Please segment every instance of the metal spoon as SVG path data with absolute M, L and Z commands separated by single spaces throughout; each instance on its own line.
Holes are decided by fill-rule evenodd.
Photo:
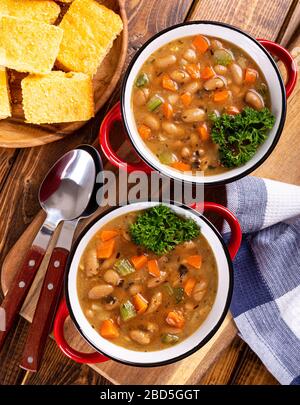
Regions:
M 91 197 L 89 203 L 83 213 L 77 218 L 71 221 L 64 221 L 61 231 L 50 259 L 41 291 L 32 323 L 30 327 L 20 365 L 24 369 L 35 373 L 39 368 L 45 347 L 47 338 L 51 330 L 55 314 L 60 298 L 68 255 L 71 248 L 74 232 L 80 220 L 93 214 L 98 207 L 96 199 L 96 194 L 100 185 L 95 182 L 95 186 Z M 90 153 L 94 160 L 97 174 L 103 171 L 101 158 L 95 148 L 88 145 L 82 145 L 81 148 Z
M 13 325 L 15 318 L 20 310 L 29 290 L 46 251 L 51 238 L 55 229 L 62 220 L 70 220 L 79 216 L 86 208 L 91 196 L 93 190 L 95 179 L 95 166 L 94 161 L 90 154 L 84 150 L 77 149 L 67 153 L 55 163 L 46 176 L 39 190 L 39 198 L 40 204 L 47 215 L 45 220 L 33 242 L 20 270 L 13 280 L 8 292 L 1 305 L 1 312 L 4 313 L 6 327 L 5 331 L 0 331 L 0 351 L 4 343 L 6 337 Z

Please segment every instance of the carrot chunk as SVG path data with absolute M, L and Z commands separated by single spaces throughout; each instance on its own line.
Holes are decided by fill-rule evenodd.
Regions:
M 191 255 L 193 256 L 189 256 L 186 260 L 187 263 L 193 267 L 197 269 L 200 269 L 202 264 L 202 256 L 200 255 Z
M 180 311 L 177 311 L 173 310 L 175 311 L 170 311 L 167 316 L 166 321 L 169 325 L 174 327 L 177 328 L 182 329 L 184 325 L 185 321 L 183 315 Z
M 255 82 L 258 76 L 258 72 L 254 69 L 250 68 L 247 68 L 245 72 L 245 80 L 244 78 L 245 83 L 251 84 Z
M 184 106 L 187 107 L 191 104 L 192 98 L 192 96 L 190 92 L 187 92 L 183 93 L 180 97 L 180 98 Z
M 111 239 L 117 236 L 118 234 L 118 232 L 114 230 L 105 230 L 100 233 L 100 237 L 101 241 L 105 242 L 106 241 Z
M 141 137 L 145 140 L 149 139 L 149 138 L 151 135 L 151 129 L 145 125 L 143 124 L 139 126 L 138 131 Z
M 196 283 L 196 279 L 194 277 L 190 277 L 192 278 L 189 278 L 186 282 L 184 286 L 184 290 L 187 295 L 190 296 L 192 295 L 192 292 L 194 287 Z
M 164 74 L 162 77 L 162 87 L 167 90 L 174 91 L 174 92 L 177 91 L 178 87 L 176 82 L 172 80 L 168 74 Z
M 200 77 L 200 68 L 199 64 L 195 64 L 191 63 L 193 64 L 189 64 L 185 67 L 190 76 L 194 79 L 199 79 Z
M 178 170 L 183 171 L 189 171 L 191 170 L 191 166 L 190 165 L 180 161 L 179 162 L 175 162 L 171 164 L 172 167 Z
M 145 255 L 142 255 L 138 256 L 133 256 L 131 259 L 131 261 L 134 266 L 136 270 L 139 270 L 143 268 L 146 264 L 148 260 L 146 256 Z
M 214 93 L 214 101 L 217 102 L 225 102 L 229 97 L 229 91 L 225 90 L 221 91 L 218 91 Z
M 103 242 L 99 243 L 97 246 L 97 258 L 100 259 L 106 259 L 111 257 L 114 251 L 115 245 L 115 239 L 110 239 L 110 240 Z
M 133 296 L 133 303 L 136 310 L 138 314 L 140 314 L 144 313 L 147 309 L 148 305 L 148 301 L 139 293 Z
M 208 128 L 206 124 L 207 123 L 204 123 L 197 127 L 198 134 L 199 132 L 200 137 L 203 142 L 207 141 L 209 138 L 209 133 Z
M 193 40 L 193 42 L 192 42 L 195 47 L 200 54 L 204 54 L 207 50 L 209 48 L 209 44 L 207 40 L 201 35 L 197 35 Z
M 159 266 L 157 260 L 153 259 L 148 261 L 148 272 L 153 276 L 158 278 L 159 276 L 160 278 L 160 271 Z
M 201 78 L 205 80 L 207 80 L 215 76 L 215 72 L 214 71 L 211 67 L 208 66 L 204 68 L 201 74 Z
M 107 339 L 111 339 L 116 338 L 119 336 L 119 331 L 113 320 L 109 319 L 103 321 L 100 328 L 100 335 L 105 338 Z
M 167 119 L 171 119 L 173 115 L 173 108 L 171 104 L 166 102 L 164 102 L 162 106 L 163 113 L 165 118 Z

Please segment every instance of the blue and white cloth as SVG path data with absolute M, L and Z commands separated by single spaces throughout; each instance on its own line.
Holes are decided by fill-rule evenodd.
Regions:
M 243 233 L 242 245 L 234 261 L 234 288 L 231 311 L 242 338 L 260 358 L 267 368 L 281 384 L 300 384 L 300 187 L 265 179 L 261 179 L 249 176 L 227 186 L 228 207 L 239 219 Z M 229 232 L 229 228 L 225 224 L 224 233 Z

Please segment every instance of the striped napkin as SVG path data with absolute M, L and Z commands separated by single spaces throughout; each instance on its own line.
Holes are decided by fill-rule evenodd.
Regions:
M 239 219 L 243 232 L 243 241 L 239 252 L 234 261 L 234 288 L 231 311 L 242 338 L 260 358 L 267 368 L 281 384 L 289 384 L 300 385 L 300 187 L 265 179 L 261 179 L 250 176 L 226 186 L 227 190 L 227 206 Z M 226 224 L 224 230 L 225 235 L 230 231 Z

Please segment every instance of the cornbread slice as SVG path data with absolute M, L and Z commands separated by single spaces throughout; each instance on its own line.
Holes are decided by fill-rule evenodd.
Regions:
M 57 18 L 60 13 L 60 6 L 53 1 L 45 0 L 0 0 L 0 16 L 4 15 L 8 15 L 23 18 L 41 21 L 51 24 L 55 22 Z
M 61 28 L 41 22 L 8 16 L 3 16 L 0 20 L 0 65 L 22 72 L 37 73 L 46 73 L 50 72 L 53 66 L 59 50 L 59 46 L 64 32 Z
M 9 91 L 7 75 L 6 69 L 4 67 L 0 66 L 0 119 L 4 119 L 11 116 L 10 96 Z
M 123 29 L 123 24 L 120 16 L 109 9 L 93 0 L 74 0 L 69 9 L 63 18 L 59 26 L 64 30 L 64 33 L 57 60 L 60 67 L 64 70 L 82 72 L 92 75 L 96 73 L 98 67 L 112 46 L 113 42 Z
M 21 83 L 23 100 L 23 106 L 26 122 L 36 124 L 46 124 L 87 120 L 94 116 L 93 90 L 91 77 L 82 73 L 75 73 L 71 72 L 67 73 L 59 71 L 53 71 L 46 75 L 30 75 L 23 79 Z

